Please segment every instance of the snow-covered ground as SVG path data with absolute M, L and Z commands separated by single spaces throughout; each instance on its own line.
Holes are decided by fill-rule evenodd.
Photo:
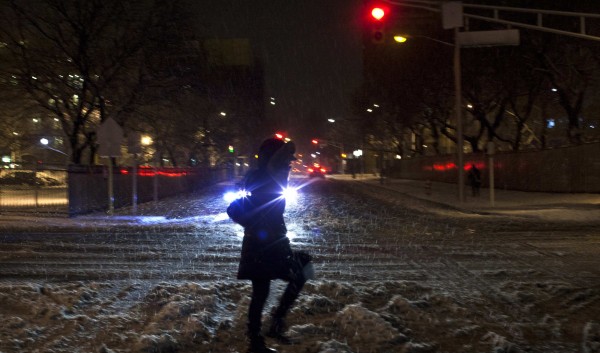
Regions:
M 590 227 L 587 222 L 556 219 L 552 222 L 519 213 L 485 215 L 458 212 L 455 208 L 435 208 L 425 201 L 390 194 L 389 190 L 362 189 L 359 185 L 319 181 L 307 188 L 298 203 L 289 207 L 288 224 L 294 247 L 312 252 L 318 277 L 308 283 L 288 320 L 295 345 L 283 346 L 267 340 L 282 353 L 537 352 L 600 352 L 600 234 L 597 227 Z M 0 318 L 0 352 L 245 352 L 244 328 L 250 290 L 249 282 L 235 280 L 235 267 L 239 250 L 240 228 L 222 216 L 224 203 L 214 193 L 141 206 L 137 216 L 130 216 L 125 208 L 112 217 L 99 214 L 72 219 L 37 219 L 13 217 L 0 226 Z M 275 282 L 269 305 L 275 305 L 284 283 Z M 198 273 L 210 269 L 204 276 Z
M 504 297 L 492 302 L 486 293 L 475 293 L 465 302 L 441 290 L 421 285 L 416 281 L 341 282 L 337 281 L 315 281 L 308 284 L 298 304 L 289 317 L 291 336 L 299 341 L 296 345 L 279 347 L 282 352 L 517 352 L 599 352 L 600 326 L 591 316 L 584 325 L 570 325 L 567 313 L 579 311 L 578 307 L 598 300 L 594 291 L 577 291 L 562 282 L 541 289 L 531 285 L 513 283 L 505 288 Z M 217 282 L 169 282 L 153 284 L 147 289 L 148 283 L 78 282 L 55 284 L 25 284 L 1 287 L 2 321 L 0 332 L 2 352 L 245 352 L 243 335 L 249 288 L 247 283 L 235 281 Z M 558 303 L 545 303 L 553 309 L 547 314 L 534 306 L 526 309 L 532 297 L 553 297 L 560 291 L 573 292 Z M 524 308 L 517 313 L 497 309 L 506 306 L 520 306 Z M 556 312 L 557 305 L 566 313 Z

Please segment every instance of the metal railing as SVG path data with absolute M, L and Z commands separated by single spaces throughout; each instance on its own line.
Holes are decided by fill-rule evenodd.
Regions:
M 15 212 L 33 214 L 51 214 L 74 216 L 95 211 L 106 210 L 108 206 L 107 171 L 104 166 L 70 166 L 68 170 L 44 169 L 0 169 L 0 213 Z M 136 189 L 135 200 L 140 203 L 157 200 L 183 193 L 193 192 L 202 188 L 229 179 L 231 173 L 227 173 L 227 169 L 177 168 L 140 168 L 136 170 L 137 183 L 132 183 L 133 177 L 132 168 L 114 168 L 116 190 L 114 200 L 116 207 L 132 206 L 134 184 Z

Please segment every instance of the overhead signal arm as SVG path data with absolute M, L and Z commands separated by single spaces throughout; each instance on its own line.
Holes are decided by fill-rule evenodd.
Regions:
M 586 21 L 591 19 L 600 21 L 600 14 L 572 12 L 548 10 L 520 8 L 488 5 L 462 4 L 464 11 L 473 10 L 468 12 L 464 12 L 463 15 L 466 20 L 472 19 L 487 22 L 500 24 L 562 35 L 572 37 L 586 39 L 596 41 L 600 41 L 600 36 L 592 35 L 588 34 L 586 30 Z M 433 12 L 441 12 L 442 1 L 416 0 L 404 0 L 400 1 L 382 0 L 384 2 L 396 6 L 418 8 Z M 579 22 L 579 31 L 572 31 L 554 28 L 544 25 L 544 16 L 560 16 L 577 18 Z M 526 13 L 535 15 L 536 23 L 534 24 L 507 18 L 510 13 Z M 490 14 L 482 14 L 472 13 L 472 11 L 482 11 L 490 11 Z M 506 18 L 500 18 L 502 14 Z

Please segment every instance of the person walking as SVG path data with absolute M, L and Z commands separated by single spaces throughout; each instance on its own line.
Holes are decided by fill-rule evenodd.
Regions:
M 292 142 L 286 143 L 280 139 L 270 138 L 261 143 L 258 154 L 258 168 L 252 171 L 246 176 L 245 189 L 248 194 L 247 200 L 250 216 L 240 223 L 244 228 L 241 255 L 237 278 L 241 280 L 252 280 L 252 295 L 248 311 L 247 334 L 249 341 L 248 353 L 277 353 L 274 349 L 266 347 L 265 340 L 261 333 L 262 314 L 270 289 L 271 280 L 278 279 L 289 282 L 278 304 L 272 313 L 270 325 L 266 335 L 275 339 L 284 344 L 291 344 L 290 340 L 285 334 L 286 327 L 285 320 L 286 315 L 299 295 L 307 279 L 303 269 L 310 261 L 310 255 L 303 252 L 295 252 L 291 250 L 290 242 L 286 235 L 287 231 L 283 215 L 286 204 L 281 192 L 287 187 L 290 168 L 290 164 L 294 159 L 295 147 Z
M 472 196 L 475 197 L 480 195 L 480 189 L 482 181 L 481 180 L 481 173 L 477 167 L 476 168 L 475 164 L 471 164 L 471 167 L 468 174 L 468 178 L 472 189 Z

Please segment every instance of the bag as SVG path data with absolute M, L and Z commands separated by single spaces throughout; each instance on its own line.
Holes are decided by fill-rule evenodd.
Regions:
M 306 280 L 315 278 L 315 274 L 314 269 L 312 262 L 312 256 L 307 253 L 308 252 L 302 251 L 294 251 L 291 258 L 292 262 L 292 271 L 295 275 L 302 273 L 302 274 Z
M 231 202 L 227 209 L 227 214 L 234 222 L 239 224 L 244 227 L 248 227 L 252 224 L 252 220 L 256 213 L 251 201 L 246 197 L 241 197 Z

